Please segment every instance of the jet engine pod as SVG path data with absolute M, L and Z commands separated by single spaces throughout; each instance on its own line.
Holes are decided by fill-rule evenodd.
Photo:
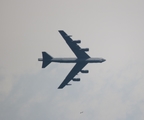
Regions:
M 85 51 L 85 52 L 90 50 L 88 49 L 90 48 L 82 48 L 81 50 Z
M 66 85 L 70 85 L 72 84 L 68 84 Z
M 66 37 L 72 37 L 72 35 L 66 35 Z
M 75 40 L 72 42 L 77 43 L 81 43 L 81 40 Z
M 81 73 L 89 73 L 89 70 L 81 70 Z
M 73 81 L 80 81 L 80 78 L 73 78 Z

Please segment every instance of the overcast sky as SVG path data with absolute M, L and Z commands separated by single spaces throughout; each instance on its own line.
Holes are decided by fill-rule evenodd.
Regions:
M 91 0 L 87 1 L 81 0 L 0 0 L 0 7 L 0 60 L 0 120 L 144 120 L 144 73 L 144 0 Z M 73 40 L 81 40 L 80 47 L 91 49 L 88 53 L 91 57 L 101 57 L 107 60 L 103 63 L 99 64 L 88 64 L 84 69 L 90 70 L 89 74 L 83 74 L 79 73 L 77 77 L 81 78 L 81 82 L 75 82 L 71 81 L 72 86 L 67 86 L 63 89 L 59 90 L 58 87 L 75 64 L 66 64 L 52 63 L 44 69 L 41 68 L 42 63 L 37 60 L 38 58 L 42 57 L 41 51 L 45 51 L 54 57 L 76 57 L 74 55 L 58 32 L 58 30 L 63 30 L 68 34 L 73 35 Z

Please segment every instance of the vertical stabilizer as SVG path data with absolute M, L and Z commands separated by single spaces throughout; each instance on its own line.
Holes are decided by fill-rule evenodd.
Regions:
M 42 64 L 42 68 L 44 68 L 51 63 L 51 61 L 52 57 L 47 53 L 46 52 L 42 52 L 43 60 L 42 58 L 43 63 Z

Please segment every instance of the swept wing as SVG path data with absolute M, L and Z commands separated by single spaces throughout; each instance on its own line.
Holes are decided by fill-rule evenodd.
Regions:
M 64 85 L 68 85 L 68 83 L 73 79 L 76 74 L 77 76 L 77 74 L 81 69 L 82 71 L 82 68 L 88 63 L 83 62 L 81 63 L 76 63 L 74 67 L 72 69 L 64 80 L 58 88 L 58 89 L 62 89 L 62 88 L 66 86 Z
M 63 30 L 59 30 L 59 32 L 66 42 L 73 52 L 77 57 L 79 59 L 83 58 L 84 59 L 90 58 L 90 56 L 89 55 L 85 53 L 86 52 L 82 50 L 77 44 L 77 43 L 72 40 L 69 35 L 66 34 Z M 61 84 L 58 88 L 60 89 L 64 87 L 66 84 L 67 86 L 69 82 L 77 75 L 79 71 L 81 71 L 83 67 L 88 63 L 84 62 L 81 62 L 83 63 L 76 63 L 76 64 L 69 73 Z
M 78 58 L 90 58 L 90 56 L 89 55 L 85 53 L 86 52 L 82 50 L 77 44 L 78 43 L 76 43 L 71 39 L 69 35 L 66 34 L 63 30 L 59 30 L 59 32 L 69 46 L 73 52 L 77 57 Z

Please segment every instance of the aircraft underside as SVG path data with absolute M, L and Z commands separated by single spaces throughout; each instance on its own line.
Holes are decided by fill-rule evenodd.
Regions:
M 76 56 L 78 58 L 54 58 L 47 53 L 46 52 L 42 52 L 42 54 L 43 58 L 39 58 L 38 61 L 42 61 L 42 68 L 44 68 L 52 62 L 67 63 L 76 63 L 75 65 L 63 81 L 58 88 L 58 89 L 62 89 L 63 88 L 67 85 L 72 85 L 68 83 L 72 80 L 75 81 L 80 81 L 80 78 L 74 78 L 79 72 L 84 73 L 86 73 L 90 72 L 87 70 L 83 70 L 84 67 L 89 63 L 101 63 L 105 61 L 105 59 L 101 58 L 92 58 L 85 52 L 89 51 L 89 48 L 83 48 L 79 47 L 79 45 L 78 44 L 82 42 L 79 40 L 72 40 L 70 35 L 67 35 L 63 30 L 59 30 L 59 32 L 64 39 L 65 41 Z

